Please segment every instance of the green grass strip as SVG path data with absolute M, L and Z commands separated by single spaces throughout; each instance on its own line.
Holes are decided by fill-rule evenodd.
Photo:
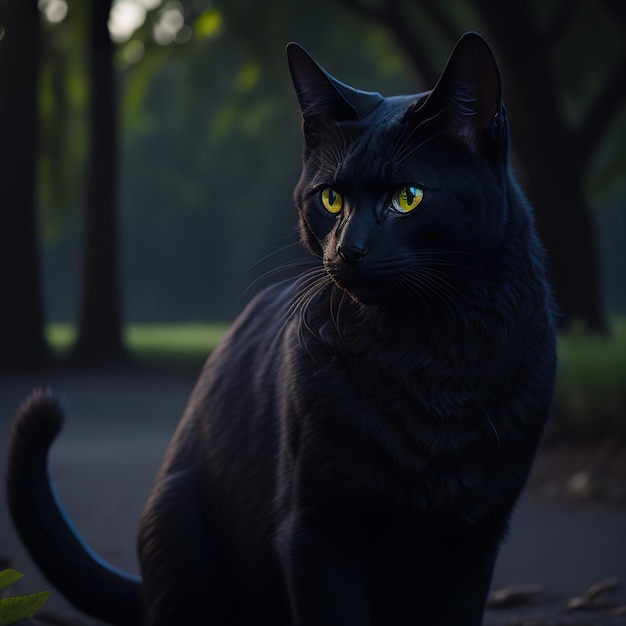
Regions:
M 230 326 L 224 323 L 147 324 L 131 324 L 126 326 L 123 333 L 125 341 L 131 351 L 139 360 L 150 363 L 159 362 L 169 362 L 175 364 L 187 364 L 194 365 L 202 362 L 215 347 Z M 53 323 L 46 326 L 46 337 L 55 352 L 62 356 L 70 350 L 76 338 L 76 328 L 73 324 Z
M 618 432 L 626 434 L 626 319 L 615 319 L 611 325 L 611 332 L 607 336 L 588 334 L 578 329 L 573 329 L 559 335 L 559 374 L 557 380 L 557 404 L 566 415 L 571 429 L 585 436 L 593 436 L 608 432 Z

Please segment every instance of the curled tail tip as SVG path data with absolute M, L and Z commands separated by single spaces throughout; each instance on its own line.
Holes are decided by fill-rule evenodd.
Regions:
M 38 442 L 48 447 L 62 429 L 65 413 L 64 400 L 54 395 L 50 389 L 39 388 L 34 390 L 31 394 L 21 405 L 18 410 L 13 424 L 11 440 L 13 446 L 23 441 L 30 445 L 34 445 Z
M 48 455 L 51 444 L 61 429 L 65 413 L 63 401 L 46 389 L 36 389 L 18 409 L 12 428 L 6 472 L 6 491 L 8 508 L 16 530 L 28 552 L 46 578 L 73 604 L 88 614 L 113 624 L 138 626 L 143 623 L 140 579 L 122 574 L 101 561 L 87 546 L 74 528 L 55 491 L 50 474 Z

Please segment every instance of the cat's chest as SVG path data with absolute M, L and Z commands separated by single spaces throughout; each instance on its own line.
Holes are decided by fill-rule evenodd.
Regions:
M 428 331 L 408 333 L 381 332 L 367 327 L 347 332 L 342 336 L 336 333 L 315 352 L 305 347 L 300 356 L 305 375 L 311 383 L 307 386 L 312 394 L 318 395 L 329 412 L 341 411 L 342 404 L 367 413 L 377 408 L 380 418 L 395 421 L 417 419 L 454 422 L 459 408 L 466 405 L 471 396 L 479 393 L 485 378 L 480 374 L 480 360 L 463 336 L 434 338 Z
M 485 378 L 479 374 L 460 343 L 441 346 L 418 336 L 393 341 L 387 336 L 370 332 L 369 337 L 362 333 L 356 345 L 327 346 L 325 353 L 313 361 L 310 352 L 301 353 L 303 363 L 300 389 L 304 392 L 300 404 L 303 420 L 331 439 L 336 430 L 352 434 L 355 447 L 362 438 L 372 447 L 385 448 L 397 456 L 410 451 L 415 458 L 426 459 L 463 445 L 475 436 L 472 416 L 484 393 Z
M 329 349 L 314 362 L 309 351 L 303 351 L 297 405 L 292 424 L 292 450 L 300 468 L 314 485 L 326 484 L 330 492 L 360 494 L 365 500 L 376 496 L 420 509 L 454 506 L 460 500 L 476 498 L 477 476 L 483 476 L 485 458 L 498 444 L 491 427 L 481 416 L 484 380 L 466 357 L 460 343 L 441 347 L 428 340 L 420 341 L 414 335 L 396 343 L 372 333 L 370 337 L 361 337 L 360 350 Z

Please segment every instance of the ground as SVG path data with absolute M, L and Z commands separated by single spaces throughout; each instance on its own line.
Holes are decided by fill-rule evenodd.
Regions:
M 612 441 L 567 443 L 552 441 L 540 455 L 527 490 L 514 516 L 511 531 L 500 555 L 493 582 L 494 590 L 507 590 L 501 597 L 501 607 L 488 610 L 484 626 L 540 626 L 577 624 L 626 625 L 626 448 Z M 66 426 L 52 452 L 52 466 L 61 499 L 87 542 L 107 561 L 127 571 L 138 572 L 134 543 L 140 510 L 161 457 L 194 382 L 194 375 L 127 371 L 107 374 L 65 373 L 0 377 L 0 467 L 5 466 L 6 440 L 14 410 L 34 386 L 49 385 L 67 398 L 69 412 Z M 12 590 L 16 594 L 49 589 L 20 545 L 9 521 L 3 494 L 0 500 L 0 559 L 26 575 Z M 52 588 L 51 600 L 30 624 L 90 626 L 98 623 L 78 613 Z M 582 597 L 592 584 L 604 581 L 605 591 L 592 598 L 598 603 L 577 601 L 590 606 L 576 610 L 565 610 L 572 598 Z
M 536 466 L 529 487 L 540 497 L 566 503 L 594 503 L 601 504 L 605 507 L 626 507 L 626 444 L 607 437 L 597 442 L 573 441 L 550 442 L 545 446 Z

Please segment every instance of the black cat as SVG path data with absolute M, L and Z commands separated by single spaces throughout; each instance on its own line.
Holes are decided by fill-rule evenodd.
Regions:
M 62 411 L 53 397 L 36 392 L 19 412 L 12 435 L 8 472 L 8 498 L 13 519 L 25 545 L 53 584 L 83 611 L 116 624 L 164 624 L 342 626 L 418 624 L 424 626 L 480 625 L 496 556 L 512 510 L 526 480 L 552 402 L 555 373 L 555 338 L 551 298 L 531 210 L 510 171 L 507 124 L 497 67 L 488 45 L 472 32 L 460 39 L 436 87 L 429 93 L 388 98 L 356 90 L 330 77 L 299 45 L 288 46 L 290 68 L 303 116 L 304 166 L 295 194 L 303 243 L 322 263 L 294 280 L 267 288 L 249 305 L 205 365 L 145 506 L 139 537 L 142 581 L 122 575 L 96 559 L 71 528 L 51 488 L 46 463 L 48 448 L 61 427 Z

